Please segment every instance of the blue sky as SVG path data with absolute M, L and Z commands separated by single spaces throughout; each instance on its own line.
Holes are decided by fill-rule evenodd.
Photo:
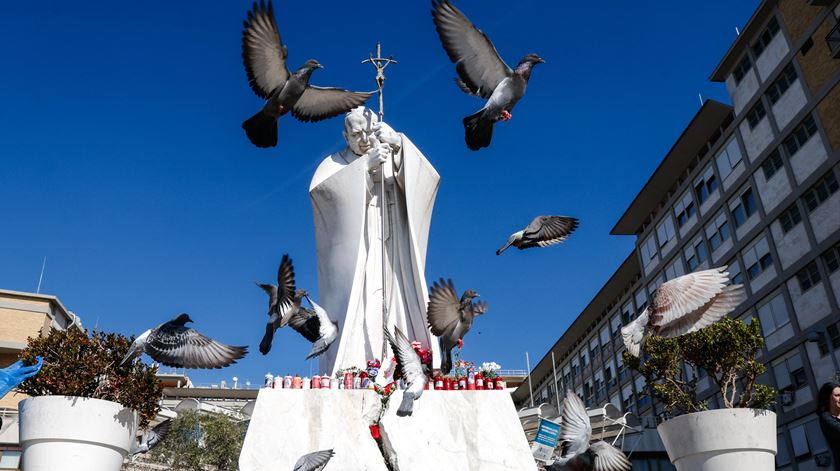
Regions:
M 0 201 L 3 209 L 0 236 L 0 288 L 34 292 L 44 255 L 48 262 L 41 292 L 56 295 L 90 327 L 137 334 L 186 310 L 202 332 L 226 342 L 251 346 L 251 354 L 229 370 L 189 372 L 195 383 L 209 383 L 237 376 L 258 383 L 266 372 L 310 374 L 307 343 L 290 329 L 280 332 L 268 357 L 256 350 L 266 322 L 266 299 L 253 281 L 272 281 L 281 255 L 287 251 L 295 259 L 298 284 L 317 294 L 313 224 L 307 189 L 314 167 L 326 154 L 342 148 L 340 118 L 307 125 L 285 116 L 280 123 L 280 146 L 268 151 L 249 144 L 239 124 L 263 105 L 248 87 L 240 56 L 240 33 L 249 2 L 84 2 L 44 1 L 35 6 L 20 1 L 5 5 L 0 21 L 0 100 Z M 360 64 L 378 41 L 401 62 L 387 70 L 386 120 L 413 140 L 443 176 L 432 222 L 427 263 L 427 280 L 451 276 L 459 290 L 475 288 L 491 306 L 467 337 L 464 357 L 478 362 L 494 360 L 506 368 L 525 368 L 525 350 L 536 363 L 631 251 L 634 237 L 608 235 L 612 227 L 697 110 L 701 96 L 729 102 L 723 85 L 706 80 L 759 2 L 714 0 L 698 6 L 681 2 L 515 2 L 459 0 L 455 4 L 493 40 L 502 57 L 511 65 L 528 52 L 537 52 L 548 62 L 535 68 L 528 91 L 509 122 L 498 124 L 491 147 L 476 153 L 465 149 L 461 119 L 482 105 L 478 99 L 464 95 L 451 83 L 455 73 L 437 39 L 426 2 L 379 2 L 379 6 L 362 7 L 339 1 L 275 3 L 276 18 L 293 68 L 314 57 L 327 67 L 314 74 L 313 84 L 367 90 L 374 88 L 372 68 Z M 563 246 L 493 255 L 508 235 L 541 213 L 580 217 L 580 230 Z

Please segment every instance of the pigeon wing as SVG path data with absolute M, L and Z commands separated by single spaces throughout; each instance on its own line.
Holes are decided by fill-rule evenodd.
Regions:
M 621 328 L 621 333 L 624 344 L 627 350 L 634 356 L 638 357 L 640 354 L 641 345 L 649 319 L 647 307 L 636 319 L 625 326 Z
M 564 241 L 578 228 L 578 218 L 562 216 L 538 216 L 525 229 L 522 239 L 514 244 L 519 250 L 535 247 L 544 247 L 554 245 Z
M 384 330 L 385 335 L 391 345 L 392 349 L 400 364 L 406 380 L 411 385 L 418 378 L 424 375 L 420 358 L 405 335 L 401 332 L 399 328 L 395 327 L 395 335 L 391 334 L 386 327 Z
M 296 289 L 295 282 L 295 275 L 292 261 L 288 254 L 284 254 L 279 265 L 277 279 L 278 283 L 277 288 L 277 310 L 282 319 L 287 317 L 290 313 L 294 306 L 294 298 Z
M 662 284 L 656 291 L 650 306 L 650 323 L 655 332 L 704 306 L 722 291 L 728 280 L 728 273 L 725 266 L 697 272 L 681 276 Z
M 315 122 L 334 117 L 347 112 L 363 104 L 372 96 L 372 92 L 355 92 L 338 88 L 310 86 L 308 86 L 292 109 L 292 115 L 297 119 L 304 122 Z
M 622 451 L 604 441 L 598 440 L 591 444 L 590 448 L 595 455 L 593 471 L 630 471 L 632 466 L 631 463 Z
M 189 368 L 205 368 L 209 369 L 226 367 L 245 356 L 247 352 L 247 347 L 228 346 L 207 337 L 195 330 L 181 326 L 168 327 L 165 323 L 148 337 L 145 352 L 156 361 L 167 366 Z
M 563 451 L 563 456 L 576 455 L 583 453 L 588 449 L 592 431 L 590 420 L 583 403 L 579 397 L 572 391 L 567 391 L 564 401 L 562 417 L 562 429 L 560 439 L 564 442 Z
M 460 320 L 460 314 L 459 310 L 460 304 L 453 283 L 451 279 L 446 282 L 442 277 L 439 282 L 435 281 L 429 295 L 429 301 L 427 309 L 427 319 L 433 334 L 437 336 L 443 336 L 448 334 Z
M 320 336 L 320 320 L 314 311 L 301 306 L 295 314 L 290 317 L 289 324 L 291 327 L 305 337 L 310 342 L 316 342 Z
M 334 453 L 333 449 L 326 450 L 323 450 L 310 453 L 303 456 L 297 461 L 294 467 L 294 471 L 314 471 L 323 468 L 330 460 Z
M 149 433 L 149 437 L 147 442 L 149 450 L 150 450 L 164 440 L 169 431 L 171 420 L 167 419 L 154 427 Z
M 675 337 L 697 331 L 710 325 L 726 316 L 745 300 L 746 296 L 743 285 L 726 285 L 721 292 L 705 305 L 686 315 L 670 323 L 663 326 L 659 331 L 659 335 L 666 337 Z
M 487 312 L 488 306 L 487 302 L 478 300 L 480 301 L 475 301 L 472 305 L 472 312 L 474 316 L 477 316 L 485 314 Z
M 260 0 L 259 5 L 255 2 L 252 11 L 248 11 L 248 17 L 244 24 L 244 29 L 242 35 L 242 57 L 249 83 L 255 94 L 264 99 L 268 99 L 274 91 L 288 80 L 290 74 L 286 65 L 287 47 L 282 43 L 278 29 L 274 19 L 273 7 L 270 1 L 267 6 Z
M 432 16 L 444 49 L 452 62 L 456 64 L 456 70 L 460 78 L 459 88 L 470 91 L 470 93 L 488 99 L 498 85 L 506 78 L 512 74 L 512 70 L 500 57 L 494 46 L 485 33 L 475 27 L 465 15 L 447 0 L 433 2 Z

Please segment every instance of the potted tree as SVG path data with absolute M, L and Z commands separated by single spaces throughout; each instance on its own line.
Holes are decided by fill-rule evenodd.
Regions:
M 655 336 L 646 340 L 642 359 L 625 352 L 623 358 L 626 365 L 640 373 L 647 381 L 646 391 L 663 405 L 670 418 L 657 427 L 670 459 L 678 470 L 695 470 L 774 469 L 774 458 L 776 451 L 776 414 L 767 409 L 773 404 L 776 392 L 773 388 L 755 383 L 766 367 L 755 359 L 764 343 L 758 319 L 753 319 L 750 325 L 727 317 L 715 324 L 690 334 L 671 339 Z M 708 401 L 700 401 L 697 397 L 700 370 L 705 372 L 718 391 L 724 409 L 710 410 Z
M 43 358 L 43 366 L 39 374 L 24 381 L 18 389 L 31 397 L 20 403 L 20 442 L 23 449 L 22 461 L 26 469 L 34 471 L 59 470 L 68 471 L 119 470 L 135 436 L 138 427 L 146 427 L 158 412 L 162 389 L 156 377 L 157 368 L 135 361 L 119 367 L 120 361 L 128 351 L 132 340 L 121 335 L 93 331 L 92 336 L 79 329 L 69 329 L 65 331 L 53 330 L 49 335 L 30 339 L 21 356 L 24 363 L 33 364 L 37 355 Z

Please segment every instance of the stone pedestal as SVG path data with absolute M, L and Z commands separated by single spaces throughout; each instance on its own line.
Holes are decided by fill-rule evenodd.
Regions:
M 425 392 L 415 404 L 414 414 L 409 417 L 397 417 L 395 413 L 403 392 L 397 390 L 392 396 L 389 408 L 381 422 L 381 430 L 389 457 L 399 471 L 423 471 L 448 469 L 484 471 L 509 470 L 537 470 L 509 393 L 502 391 L 430 391 Z M 369 432 L 370 419 L 376 417 L 380 397 L 371 390 L 287 390 L 265 389 L 260 392 L 239 460 L 241 471 L 291 469 L 299 457 L 312 451 L 333 448 L 335 455 L 325 470 L 388 470 L 382 453 Z

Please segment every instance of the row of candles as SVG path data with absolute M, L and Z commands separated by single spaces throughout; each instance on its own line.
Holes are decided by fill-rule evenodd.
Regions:
M 266 381 L 264 387 L 278 389 L 373 389 L 373 382 L 367 377 L 358 376 L 351 373 L 345 373 L 341 379 L 327 375 L 320 376 L 316 375 L 312 378 L 296 375 L 274 376 L 270 373 L 265 376 Z M 426 389 L 443 390 L 504 390 L 506 386 L 505 382 L 501 377 L 491 378 L 484 378 L 482 374 L 470 372 L 466 376 L 456 377 L 437 375 L 426 384 Z M 400 382 L 399 386 L 401 390 L 405 386 Z

